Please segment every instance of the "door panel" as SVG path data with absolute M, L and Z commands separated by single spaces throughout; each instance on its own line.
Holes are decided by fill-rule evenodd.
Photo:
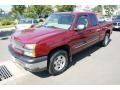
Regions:
M 91 45 L 97 43 L 99 41 L 100 37 L 100 27 L 98 23 L 97 18 L 95 14 L 89 14 L 89 19 L 91 23 L 90 22 L 89 32 L 90 38 L 88 39 L 88 43 Z
M 89 15 L 82 15 L 78 16 L 78 20 L 77 18 L 75 29 L 77 29 L 77 25 L 81 24 L 86 26 L 86 28 L 82 30 L 72 30 L 71 32 L 71 36 L 69 37 L 70 39 L 69 40 L 71 41 L 69 41 L 71 48 L 73 54 L 79 52 L 84 49 L 94 44 L 99 41 L 99 29 L 98 31 L 99 27 L 98 25 L 96 26 L 91 26 L 90 23 Z
M 86 44 L 86 38 L 89 36 L 86 35 L 86 31 L 84 30 L 76 32 L 75 31 L 75 35 L 78 37 L 76 37 L 76 41 L 74 45 L 73 46 L 76 52 L 76 53 L 84 49 L 84 48 Z
M 84 49 L 84 45 L 86 42 L 85 41 L 86 37 L 84 33 L 86 32 L 80 31 L 70 31 L 69 34 L 69 40 L 68 38 L 69 41 L 68 42 L 71 48 L 72 54 L 74 54 L 82 50 L 83 47 Z M 67 34 L 66 36 L 68 36 Z
M 86 15 L 79 15 L 77 20 L 76 23 L 75 27 L 73 28 L 76 30 L 72 30 L 75 32 L 73 33 L 74 39 L 72 47 L 73 52 L 77 53 L 78 52 L 82 50 L 85 46 L 86 44 L 86 40 L 88 37 L 86 30 L 87 29 L 89 25 L 88 16 Z M 80 25 L 84 25 L 85 28 L 82 30 L 80 30 L 78 26 Z
M 98 26 L 94 26 L 96 27 L 91 27 L 87 29 L 87 33 L 88 31 L 87 35 L 89 35 L 89 37 L 86 42 L 87 42 L 88 45 L 91 45 L 97 43 L 99 40 L 99 30 Z

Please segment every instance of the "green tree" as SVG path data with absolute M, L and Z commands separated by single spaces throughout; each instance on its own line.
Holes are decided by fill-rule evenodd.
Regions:
M 75 6 L 76 5 L 58 5 L 54 6 L 58 9 L 56 10 L 60 12 L 73 11 L 75 7 Z
M 102 5 L 98 5 L 92 9 L 94 11 L 100 13 L 98 12 L 102 12 Z
M 13 5 L 11 11 L 13 14 L 18 14 L 22 15 L 23 14 L 25 9 L 26 9 L 25 5 Z
M 109 16 L 113 15 L 114 10 L 117 8 L 117 5 L 105 5 L 101 6 L 103 5 L 99 5 L 95 7 L 92 9 L 92 10 L 96 12 L 102 12 L 103 8 L 104 9 L 107 16 Z
M 43 7 L 45 8 L 42 10 L 42 13 L 48 14 L 53 12 L 53 7 L 51 5 L 47 5 Z
M 24 12 L 24 16 L 27 17 L 31 18 L 36 17 L 36 15 L 35 17 L 36 13 L 33 6 L 30 6 L 26 7 L 26 8 Z
M 117 5 L 104 5 L 104 8 L 107 16 L 109 16 L 113 15 L 113 13 L 117 7 Z
M 48 13 L 53 12 L 52 6 L 50 5 L 33 5 L 33 9 L 34 9 L 36 14 L 38 15 L 45 14 L 50 14 Z
M 5 11 L 4 10 L 0 8 L 0 16 L 4 16 L 5 15 Z
M 51 5 L 31 5 L 27 7 L 26 6 L 25 13 L 28 17 L 34 17 L 34 15 L 37 16 L 44 14 L 48 14 L 54 11 L 53 10 L 53 9 Z

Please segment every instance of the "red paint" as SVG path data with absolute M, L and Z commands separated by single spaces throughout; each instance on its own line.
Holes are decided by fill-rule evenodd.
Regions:
M 91 26 L 91 22 L 89 19 L 89 24 L 86 30 L 76 31 L 74 29 L 76 22 L 78 18 L 78 15 L 84 14 L 86 15 L 90 14 L 94 14 L 95 13 L 87 12 L 63 12 L 62 14 L 71 14 L 75 15 L 74 20 L 72 25 L 71 30 L 67 30 L 52 28 L 47 28 L 43 27 L 39 28 L 31 28 L 31 29 L 20 32 L 17 32 L 12 35 L 13 38 L 14 36 L 14 39 L 24 44 L 32 44 L 36 43 L 36 45 L 37 45 L 35 50 L 36 54 L 36 58 L 37 57 L 45 55 L 48 55 L 51 50 L 53 50 L 53 49 L 63 45 L 68 45 L 72 54 L 76 53 L 82 50 L 87 47 L 92 45 L 102 40 L 103 40 L 105 33 L 108 30 L 112 30 L 112 25 L 111 23 L 107 23 L 99 24 L 96 26 Z M 80 47 L 77 46 L 81 45 L 80 46 Z M 60 14 L 62 13 L 58 13 Z M 91 42 L 92 41 L 94 42 Z M 76 48 L 77 47 L 79 48 Z

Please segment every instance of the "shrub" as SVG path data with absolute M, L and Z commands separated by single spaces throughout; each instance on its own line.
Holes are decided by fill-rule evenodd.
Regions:
M 7 19 L 3 19 L 5 20 L 1 20 L 1 24 L 2 26 L 7 25 L 15 24 L 14 21 Z

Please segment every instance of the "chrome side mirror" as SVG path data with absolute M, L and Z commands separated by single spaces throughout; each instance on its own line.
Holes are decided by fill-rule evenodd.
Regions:
M 76 29 L 78 30 L 82 30 L 85 29 L 85 25 L 81 24 L 79 25 L 78 25 Z

